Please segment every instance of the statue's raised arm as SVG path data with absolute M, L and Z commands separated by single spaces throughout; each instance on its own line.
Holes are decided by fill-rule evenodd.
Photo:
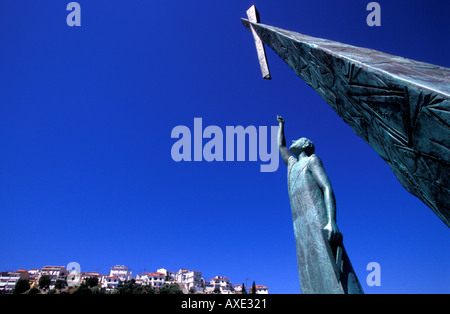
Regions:
M 286 165 L 288 164 L 288 158 L 292 156 L 289 150 L 286 146 L 286 142 L 284 132 L 284 125 L 285 121 L 284 120 L 281 116 L 277 116 L 277 121 L 279 125 L 278 134 L 278 145 L 281 156 L 283 160 Z

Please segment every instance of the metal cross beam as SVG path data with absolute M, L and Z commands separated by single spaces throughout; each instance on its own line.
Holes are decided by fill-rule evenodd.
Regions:
M 266 55 L 264 45 L 259 36 L 255 31 L 252 26 L 250 26 L 252 34 L 253 34 L 259 62 L 263 78 L 266 79 L 271 79 L 271 77 L 269 69 Z M 255 6 L 254 5 L 251 7 L 246 11 L 249 21 L 253 23 L 260 23 L 259 13 L 258 12 Z

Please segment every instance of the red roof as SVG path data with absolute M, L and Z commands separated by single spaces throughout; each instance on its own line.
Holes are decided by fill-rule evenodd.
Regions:
M 260 285 L 256 285 L 256 289 L 268 289 L 268 287 L 266 286 Z
M 105 278 L 116 279 L 120 279 L 116 276 L 108 276 Z
M 159 276 L 164 276 L 164 273 L 154 272 L 156 273 L 143 273 L 137 274 L 141 276 L 143 275 L 152 276 L 150 277 Z
M 209 279 L 212 280 L 220 280 L 231 281 L 225 277 L 220 277 L 219 279 L 219 276 L 216 276 L 216 277 Z
M 15 273 L 24 273 L 29 271 L 22 269 L 21 269 L 14 272 Z
M 255 286 L 257 290 L 260 289 L 268 289 L 268 287 L 261 285 L 257 285 Z M 252 290 L 252 288 L 250 285 L 249 290 Z

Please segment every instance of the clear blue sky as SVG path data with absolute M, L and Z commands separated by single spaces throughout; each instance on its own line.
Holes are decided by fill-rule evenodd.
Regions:
M 67 1 L 55 0 L 0 1 L 0 203 L 1 217 L 0 240 L 0 270 L 28 269 L 79 262 L 82 271 L 109 272 L 110 265 L 130 265 L 134 274 L 163 267 L 175 271 L 181 267 L 202 272 L 206 280 L 218 275 L 227 276 L 235 285 L 244 282 L 268 285 L 270 293 L 300 293 L 295 246 L 284 163 L 274 173 L 260 173 L 260 162 L 174 162 L 171 157 L 171 130 L 179 124 L 193 128 L 194 117 L 202 117 L 204 126 L 275 126 L 277 113 L 285 118 L 287 141 L 305 136 L 313 141 L 331 180 L 337 199 L 337 222 L 353 265 L 366 293 L 450 293 L 450 230 L 419 200 L 404 189 L 384 161 L 338 117 L 336 113 L 271 50 L 267 50 L 273 80 L 267 81 L 261 78 L 252 36 L 239 20 L 253 3 L 257 5 L 263 23 L 306 34 L 378 50 L 450 68 L 449 52 L 450 10 L 448 1 L 381 1 L 381 27 L 367 27 L 366 22 L 368 0 L 316 1 L 131 1 L 81 0 L 81 27 L 66 26 Z M 368 287 L 366 265 L 374 261 L 381 265 L 381 287 Z

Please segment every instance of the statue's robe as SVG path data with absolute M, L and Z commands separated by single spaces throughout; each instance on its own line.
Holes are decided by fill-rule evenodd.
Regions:
M 298 159 L 292 156 L 288 160 L 288 185 L 296 243 L 299 275 L 302 293 L 325 294 L 331 294 L 364 293 L 343 246 L 342 241 L 330 244 L 323 230 L 328 221 L 323 192 L 316 182 L 311 172 L 310 161 L 314 158 L 319 158 L 315 155 Z M 341 265 L 335 264 L 338 245 L 342 253 Z

